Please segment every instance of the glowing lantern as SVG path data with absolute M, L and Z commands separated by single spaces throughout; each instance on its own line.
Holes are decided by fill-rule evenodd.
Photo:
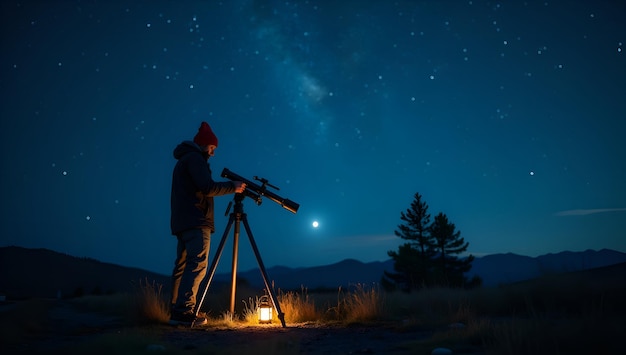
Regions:
M 258 315 L 259 323 L 264 324 L 266 324 L 271 323 L 273 315 L 273 309 L 271 304 L 267 295 L 265 295 L 260 298 L 260 302 L 258 310 Z

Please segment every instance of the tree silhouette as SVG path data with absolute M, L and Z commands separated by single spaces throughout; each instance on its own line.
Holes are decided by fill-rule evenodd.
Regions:
M 447 216 L 440 212 L 434 219 L 433 223 L 430 227 L 431 235 L 435 242 L 435 247 L 437 255 L 434 261 L 434 276 L 437 284 L 445 285 L 453 287 L 461 287 L 466 285 L 467 283 L 464 273 L 471 269 L 471 264 L 474 259 L 473 255 L 463 259 L 459 259 L 456 255 L 463 253 L 467 250 L 469 243 L 464 241 L 464 238 L 460 237 L 460 231 L 455 231 L 455 225 L 449 222 Z
M 395 235 L 407 241 L 399 247 L 398 251 L 388 251 L 388 255 L 394 260 L 394 273 L 389 272 L 385 272 L 381 282 L 384 288 L 389 289 L 393 289 L 397 286 L 406 291 L 413 289 L 420 288 L 430 284 L 430 276 L 432 272 L 432 264 L 431 260 L 435 253 L 434 249 L 435 245 L 429 230 L 430 216 L 428 212 L 428 205 L 421 201 L 422 197 L 419 193 L 416 193 L 409 209 L 405 212 L 401 212 L 401 220 L 406 223 L 398 225 L 398 229 L 394 231 Z
M 449 222 L 445 214 L 439 212 L 431 225 L 428 210 L 428 205 L 422 201 L 422 196 L 417 192 L 409 209 L 401 213 L 401 219 L 404 223 L 398 225 L 398 229 L 394 231 L 395 235 L 406 241 L 404 244 L 400 245 L 397 251 L 388 251 L 388 255 L 394 260 L 394 272 L 385 271 L 381 281 L 382 286 L 388 290 L 399 288 L 405 291 L 435 285 L 452 287 L 477 286 L 481 284 L 480 278 L 475 278 L 468 282 L 463 274 L 470 270 L 474 259 L 472 255 L 460 260 L 456 255 L 465 252 L 469 245 L 460 235 L 460 231 L 455 231 L 455 225 Z
M 430 250 L 433 245 L 429 232 L 430 214 L 428 214 L 428 205 L 424 202 L 421 201 L 422 197 L 419 193 L 416 193 L 409 209 L 405 212 L 401 212 L 401 220 L 407 223 L 398 225 L 398 230 L 394 231 L 394 234 L 408 241 L 419 250 L 422 255 L 426 255 Z

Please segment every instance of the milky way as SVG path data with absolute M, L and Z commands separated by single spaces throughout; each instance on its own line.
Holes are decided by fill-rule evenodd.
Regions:
M 371 1 L 345 1 L 103 2 L 3 1 L 0 70 L 3 96 L 1 138 L 3 151 L 1 244 L 49 249 L 169 274 L 173 262 L 175 239 L 169 235 L 169 196 L 174 146 L 194 135 L 201 121 L 209 121 L 219 139 L 219 147 L 210 162 L 216 181 L 224 166 L 245 177 L 260 176 L 280 188 L 278 193 L 302 205 L 295 215 L 267 199 L 259 206 L 247 200 L 244 208 L 266 265 L 311 266 L 352 258 L 364 261 L 382 260 L 402 242 L 393 233 L 417 191 L 429 205 L 432 216 L 443 211 L 470 245 L 468 251 L 475 255 L 510 252 L 532 256 L 558 251 L 610 248 L 626 252 L 626 140 L 626 78 L 624 1 L 601 2 Z M 213 252 L 229 218 L 224 215 L 230 196 L 216 198 L 217 231 L 213 236 Z M 241 269 L 257 266 L 245 242 L 239 260 Z

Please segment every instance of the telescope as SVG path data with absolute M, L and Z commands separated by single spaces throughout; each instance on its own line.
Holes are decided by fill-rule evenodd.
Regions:
M 257 205 L 262 204 L 262 197 L 264 196 L 277 203 L 287 210 L 295 214 L 299 207 L 298 203 L 282 197 L 275 193 L 267 189 L 268 186 L 277 190 L 279 190 L 279 188 L 269 183 L 267 179 L 261 178 L 254 176 L 253 179 L 260 182 L 260 185 L 241 176 L 231 171 L 227 168 L 224 168 L 221 174 L 222 177 L 235 181 L 240 181 L 246 184 L 246 188 L 242 194 L 254 200 Z
M 234 223 L 234 234 L 231 288 L 230 316 L 234 314 L 235 304 L 237 263 L 238 253 L 238 243 L 240 231 L 240 222 L 243 222 L 244 226 L 257 260 L 266 288 L 270 295 L 272 303 L 277 312 L 283 327 L 286 327 L 284 313 L 281 311 L 279 303 L 268 277 L 258 249 L 247 220 L 247 216 L 243 211 L 243 200 L 246 196 L 251 198 L 259 205 L 261 204 L 263 195 L 268 198 L 277 203 L 287 210 L 295 214 L 299 208 L 299 204 L 282 197 L 271 191 L 266 190 L 268 186 L 279 191 L 278 187 L 269 184 L 268 180 L 254 176 L 254 180 L 259 181 L 260 184 L 248 180 L 224 167 L 220 177 L 229 179 L 233 181 L 240 181 L 246 184 L 245 190 L 241 193 L 236 193 L 234 200 L 235 203 L 234 212 L 230 214 L 229 221 L 218 247 L 211 266 L 207 274 L 208 280 L 200 302 L 196 305 L 195 312 L 197 318 L 214 275 L 226 241 L 229 232 Z M 225 213 L 228 214 L 232 204 L 232 200 Z M 193 328 L 194 323 L 190 324 Z

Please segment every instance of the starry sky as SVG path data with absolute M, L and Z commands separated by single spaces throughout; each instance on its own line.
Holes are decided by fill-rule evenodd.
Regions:
M 564 251 L 610 248 L 626 253 L 626 1 L 377 1 L 357 0 L 335 1 L 49 1 L 2 1 L 0 80 L 2 92 L 0 139 L 2 150 L 0 245 L 46 248 L 72 255 L 170 274 L 177 244 L 169 229 L 169 200 L 174 146 L 193 137 L 202 121 L 209 122 L 219 139 L 219 147 L 210 161 L 215 181 L 225 167 L 246 178 L 263 177 L 281 189 L 275 192 L 302 205 L 295 215 L 266 198 L 258 207 L 251 199 L 244 200 L 244 209 L 265 266 L 318 266 L 352 258 L 366 262 L 388 259 L 387 251 L 396 249 L 403 241 L 393 233 L 417 191 L 433 216 L 443 211 L 470 245 L 468 251 L 476 256 L 509 252 L 531 256 Z M 212 258 L 229 219 L 224 214 L 233 195 L 216 198 L 216 232 L 212 237 Z M 239 253 L 239 270 L 258 267 L 243 231 Z M 230 270 L 233 234 L 231 229 L 218 272 Z

